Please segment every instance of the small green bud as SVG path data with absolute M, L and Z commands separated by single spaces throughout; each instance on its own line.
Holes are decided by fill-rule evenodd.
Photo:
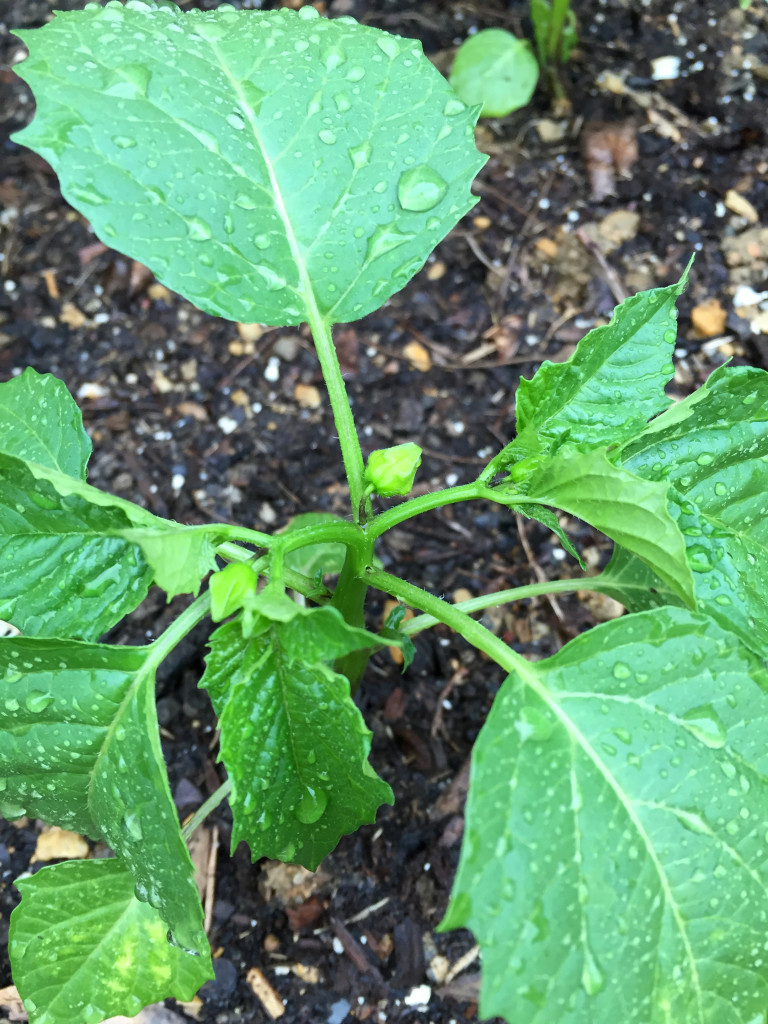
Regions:
M 422 449 L 415 443 L 409 442 L 385 449 L 373 451 L 368 458 L 365 474 L 365 479 L 370 490 L 384 497 L 408 494 L 411 490 L 416 472 L 421 462 Z
M 258 576 L 247 564 L 234 562 L 229 564 L 221 571 L 213 574 L 210 579 L 209 586 L 211 597 L 211 616 L 213 620 L 218 622 L 229 616 L 242 607 L 248 595 L 255 592 L 258 581 Z

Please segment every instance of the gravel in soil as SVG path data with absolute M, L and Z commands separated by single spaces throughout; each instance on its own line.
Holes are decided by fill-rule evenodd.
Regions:
M 407 288 L 362 322 L 336 328 L 335 337 L 365 450 L 416 439 L 427 453 L 417 483 L 423 491 L 471 479 L 512 432 L 515 383 L 545 359 L 565 360 L 588 329 L 603 322 L 625 294 L 674 281 L 695 251 L 690 289 L 682 299 L 674 394 L 685 394 L 724 360 L 768 367 L 768 8 L 755 0 L 746 11 L 730 0 L 675 3 L 575 0 L 581 42 L 563 77 L 570 102 L 554 110 L 541 89 L 527 109 L 478 127 L 478 145 L 491 155 L 475 186 L 481 201 L 441 245 Z M 95 447 L 89 481 L 181 522 L 237 521 L 259 529 L 276 529 L 308 509 L 345 513 L 346 487 L 310 339 L 304 330 L 232 324 L 203 315 L 164 288 L 141 266 L 99 243 L 85 220 L 62 201 L 54 174 L 42 160 L 8 140 L 32 115 L 32 98 L 11 68 L 25 52 L 12 30 L 39 25 L 51 15 L 47 0 L 5 0 L 0 19 L 0 380 L 30 365 L 61 377 L 77 397 Z M 416 662 L 403 677 L 386 653 L 374 657 L 359 702 L 374 735 L 371 761 L 395 791 L 396 804 L 340 845 L 315 874 L 265 861 L 252 865 L 243 845 L 229 855 L 230 818 L 220 809 L 200 832 L 217 972 L 192 1005 L 167 1009 L 205 1022 L 266 1021 L 283 1006 L 283 1022 L 475 1020 L 480 966 L 469 933 L 436 934 L 459 854 L 468 755 L 501 680 L 495 668 L 437 629 L 419 638 Z M 385 566 L 428 588 L 457 598 L 580 571 L 544 528 L 526 523 L 524 545 L 514 518 L 495 507 L 452 506 L 389 534 L 380 553 Z M 187 816 L 219 784 L 214 719 L 198 686 L 206 635 L 197 630 L 159 675 L 158 708 L 172 788 L 181 816 Z M 473 28 L 500 26 L 528 33 L 525 2 L 331 0 L 323 9 L 422 40 L 438 66 L 447 70 L 454 47 Z M 522 652 L 539 659 L 617 608 L 595 598 L 537 599 L 486 615 L 487 623 Z M 29 869 L 43 826 L 25 820 L 0 824 L 0 945 L 5 944 L 16 876 Z M 133 644 L 156 635 L 182 605 L 154 592 L 108 639 Z M 579 523 L 562 520 L 594 569 L 606 559 L 606 543 Z M 0 987 L 12 984 L 7 960 L 1 960 Z M 59 9 L 79 9 L 80 0 L 62 0 Z

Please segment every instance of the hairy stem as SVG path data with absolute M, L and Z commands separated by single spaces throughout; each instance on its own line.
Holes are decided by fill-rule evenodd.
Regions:
M 329 397 L 349 487 L 352 512 L 355 523 L 364 521 L 368 504 L 364 496 L 364 466 L 361 448 L 333 340 L 330 325 L 318 315 L 310 317 L 309 323 Z
M 484 626 L 456 607 L 431 594 L 384 571 L 368 568 L 367 575 L 369 584 L 397 598 L 407 605 L 420 610 L 449 626 L 471 644 L 509 672 L 515 671 L 533 684 L 536 689 L 540 689 L 533 670 L 525 658 L 516 652 Z
M 159 637 L 145 648 L 148 652 L 146 668 L 156 668 L 194 626 L 209 614 L 211 601 L 209 590 L 197 598 L 177 617 Z
M 388 530 L 407 520 L 425 512 L 451 504 L 474 499 L 485 499 L 498 502 L 498 495 L 481 481 L 476 481 L 471 483 L 437 491 L 408 500 L 379 514 L 368 525 L 366 532 L 369 537 L 376 539 Z
M 547 581 L 504 590 L 455 603 L 451 607 L 468 614 L 509 603 L 551 593 L 565 593 L 591 589 L 592 581 L 600 577 L 588 577 L 581 579 L 570 579 Z M 433 626 L 442 620 L 430 615 L 421 615 L 402 624 L 399 628 L 402 633 L 413 635 Z

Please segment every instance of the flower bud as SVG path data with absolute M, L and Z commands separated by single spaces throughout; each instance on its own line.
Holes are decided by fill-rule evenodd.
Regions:
M 256 590 L 258 579 L 257 575 L 247 564 L 234 562 L 229 564 L 221 571 L 213 574 L 210 579 L 209 586 L 211 597 L 211 616 L 214 621 L 220 621 L 229 616 L 242 607 L 248 595 Z
M 368 458 L 365 474 L 365 478 L 370 490 L 384 497 L 408 494 L 411 490 L 416 472 L 421 462 L 422 449 L 412 441 L 385 449 L 373 451 Z

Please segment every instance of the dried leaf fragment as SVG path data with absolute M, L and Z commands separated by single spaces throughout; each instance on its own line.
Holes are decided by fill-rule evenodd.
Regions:
M 79 859 L 86 858 L 89 853 L 89 846 L 85 839 L 77 833 L 62 829 L 56 826 L 52 826 L 45 829 L 38 838 L 35 851 L 31 859 L 31 863 L 44 862 L 59 859 Z
M 591 196 L 594 200 L 599 201 L 615 193 L 616 176 L 629 177 L 633 165 L 639 156 L 636 135 L 636 126 L 634 120 L 629 119 L 625 121 L 613 123 L 591 122 L 586 123 L 582 131 L 582 148 L 591 190 Z
M 253 992 L 261 1002 L 268 1015 L 273 1019 L 281 1017 L 285 1012 L 285 1008 L 279 995 L 260 969 L 253 967 L 247 972 L 246 980 Z

